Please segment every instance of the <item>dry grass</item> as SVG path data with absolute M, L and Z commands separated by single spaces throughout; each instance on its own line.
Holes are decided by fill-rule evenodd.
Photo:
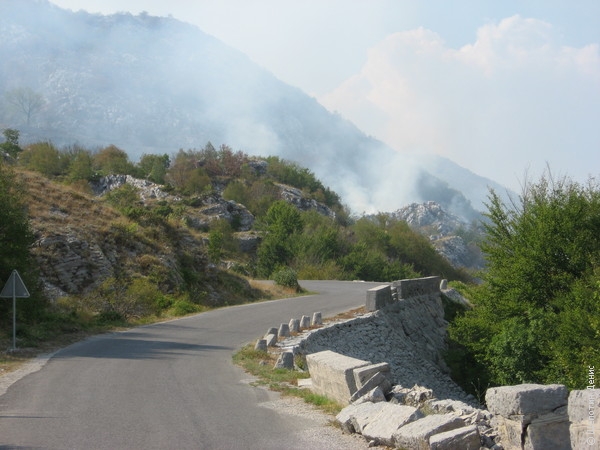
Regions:
M 27 204 L 33 227 L 38 233 L 50 234 L 63 232 L 67 228 L 90 229 L 110 229 L 110 224 L 123 216 L 101 200 L 72 187 L 51 181 L 37 173 L 19 170 L 18 175 L 23 181 L 27 187 Z

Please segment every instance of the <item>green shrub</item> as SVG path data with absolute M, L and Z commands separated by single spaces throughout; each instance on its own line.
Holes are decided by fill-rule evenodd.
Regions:
M 295 289 L 299 289 L 298 279 L 296 271 L 288 267 L 283 267 L 276 270 L 273 275 L 273 281 L 278 285 Z
M 169 313 L 175 316 L 182 316 L 198 312 L 202 309 L 197 305 L 187 300 L 183 300 L 178 300 L 174 302 L 173 306 L 169 309 Z

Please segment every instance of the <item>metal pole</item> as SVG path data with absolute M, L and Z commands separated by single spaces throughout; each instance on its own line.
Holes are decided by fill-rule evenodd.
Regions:
M 14 277 L 13 284 L 13 351 L 17 350 L 16 349 L 16 273 L 15 275 L 13 270 L 13 279 Z

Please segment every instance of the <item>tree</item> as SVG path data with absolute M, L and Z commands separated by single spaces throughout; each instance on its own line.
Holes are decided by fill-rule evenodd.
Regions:
M 44 104 L 44 99 L 42 95 L 29 88 L 18 88 L 7 92 L 6 97 L 7 102 L 14 107 L 17 111 L 25 116 L 27 125 L 29 126 L 31 121 L 32 116 L 40 110 Z
M 264 219 L 265 236 L 257 252 L 259 275 L 268 277 L 280 266 L 288 265 L 296 253 L 297 234 L 301 231 L 303 226 L 301 215 L 297 208 L 282 200 L 272 203 Z
M 93 162 L 93 157 L 90 151 L 80 148 L 75 148 L 72 152 L 70 158 L 70 162 L 68 170 L 68 176 L 71 181 L 90 180 L 94 177 Z
M 3 134 L 5 141 L 0 146 L 0 150 L 5 152 L 15 159 L 22 150 L 22 149 L 19 145 L 19 131 L 15 129 L 4 129 Z
M 20 163 L 29 169 L 36 171 L 50 177 L 60 175 L 63 173 L 65 163 L 68 163 L 68 159 L 64 158 L 56 147 L 51 142 L 39 142 L 28 146 L 23 152 L 20 158 Z
M 572 387 L 585 386 L 585 377 L 575 374 L 589 365 L 600 364 L 597 351 L 582 351 L 590 346 L 590 336 L 597 336 L 598 322 L 591 319 L 600 315 L 600 286 L 597 282 L 600 271 L 600 186 L 591 182 L 585 187 L 566 178 L 556 180 L 549 173 L 536 183 L 527 183 L 519 200 L 509 205 L 504 204 L 496 193 L 491 192 L 485 227 L 487 237 L 482 246 L 488 262 L 487 270 L 483 275 L 484 284 L 478 291 L 475 308 L 456 320 L 450 329 L 453 339 L 464 344 L 479 363 L 488 368 L 492 384 L 509 384 L 527 382 L 549 382 L 564 383 Z M 570 365 L 564 361 L 574 361 Z
M 143 177 L 153 182 L 160 184 L 165 184 L 165 177 L 170 164 L 170 159 L 167 154 L 159 155 L 143 154 L 138 165 L 142 173 Z
M 37 284 L 39 279 L 30 250 L 35 240 L 35 236 L 31 227 L 27 211 L 26 194 L 26 186 L 9 166 L 0 161 L 0 211 L 3 211 L 0 215 L 0 284 L 7 281 L 13 270 L 17 270 L 32 296 L 17 307 L 18 322 L 22 323 L 40 319 L 47 306 L 47 302 L 41 294 Z M 12 306 L 10 301 L 1 301 L 0 306 L 0 322 L 6 321 Z
M 113 145 L 111 145 L 99 151 L 93 158 L 94 164 L 94 168 L 101 172 L 103 175 L 116 174 L 130 175 L 135 174 L 135 168 L 129 160 L 129 158 L 126 152 Z

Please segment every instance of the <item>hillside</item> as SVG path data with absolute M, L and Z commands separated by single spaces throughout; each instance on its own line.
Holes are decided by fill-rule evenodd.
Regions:
M 0 59 L 0 128 L 19 128 L 24 143 L 47 139 L 59 146 L 78 144 L 91 148 L 101 148 L 111 144 L 124 149 L 134 161 L 146 153 L 171 154 L 179 149 L 202 148 L 207 142 L 224 143 L 253 155 L 274 155 L 297 162 L 309 169 L 341 195 L 354 212 L 392 211 L 410 202 L 437 201 L 450 211 L 470 219 L 481 206 L 481 195 L 493 182 L 476 176 L 448 161 L 434 163 L 395 152 L 381 142 L 364 134 L 351 123 L 325 109 L 314 99 L 295 88 L 285 84 L 238 52 L 192 26 L 170 18 L 123 14 L 106 16 L 62 10 L 43 0 L 4 0 L 0 5 Z M 460 177 L 446 177 L 446 173 L 460 173 Z
M 240 292 L 250 290 L 247 282 L 236 273 L 251 277 L 271 278 L 282 268 L 294 270 L 300 278 L 389 280 L 439 272 L 450 278 L 464 278 L 450 264 L 437 254 L 426 238 L 411 230 L 405 222 L 391 217 L 378 223 L 362 218 L 352 218 L 342 205 L 340 197 L 324 185 L 307 169 L 276 157 L 252 157 L 224 146 L 217 150 L 208 144 L 202 151 L 180 151 L 174 160 L 148 155 L 134 165 L 124 152 L 112 146 L 97 152 L 81 149 L 62 151 L 47 143 L 35 143 L 18 152 L 17 166 L 28 191 L 27 203 L 35 238 L 33 252 L 46 292 L 53 298 L 94 294 L 109 279 L 121 280 L 125 288 L 135 279 L 143 279 L 165 295 L 188 295 L 193 303 L 215 305 L 231 302 L 229 289 L 219 292 L 220 287 L 237 285 Z

